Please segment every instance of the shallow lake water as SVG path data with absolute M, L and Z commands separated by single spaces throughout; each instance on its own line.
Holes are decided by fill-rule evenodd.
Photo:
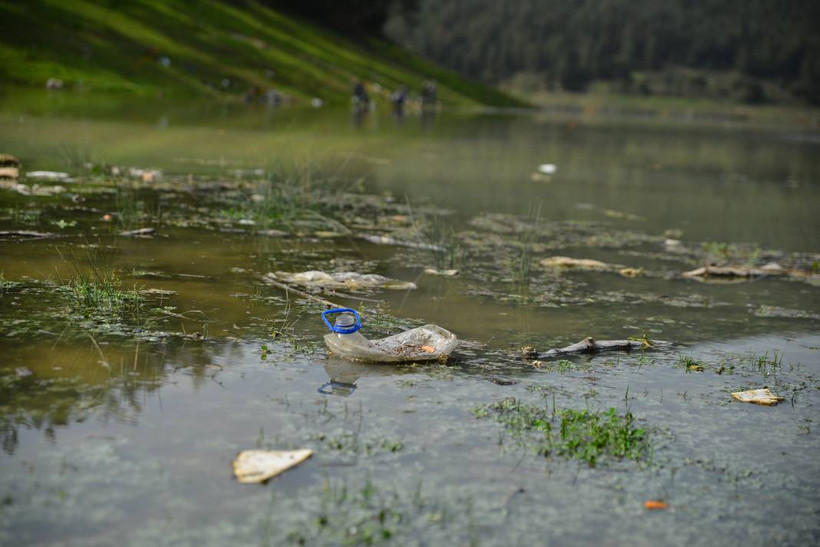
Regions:
M 355 120 L 347 110 L 261 109 L 252 106 L 120 99 L 108 97 L 10 94 L 0 99 L 0 152 L 17 155 L 25 170 L 65 171 L 68 181 L 23 180 L 0 189 L 0 545 L 205 544 L 631 544 L 812 543 L 820 540 L 820 440 L 820 278 L 820 139 L 816 133 L 784 127 L 519 112 L 443 112 L 399 118 L 381 110 Z M 267 273 L 308 271 L 376 273 L 417 284 L 416 290 L 348 289 L 320 296 L 364 312 L 364 335 L 378 337 L 426 323 L 439 324 L 466 341 L 446 363 L 379 365 L 351 363 L 326 354 L 320 304 L 264 282 Z M 629 413 L 646 433 L 650 450 L 638 461 L 605 456 L 593 467 L 581 459 L 537 452 L 530 437 L 487 418 L 481 409 L 510 398 L 536 407 Z M 239 484 L 230 464 L 240 450 L 312 448 L 313 458 L 263 485 Z M 522 356 L 522 345 L 543 351 L 587 338 L 666 340 L 649 349 L 539 360 Z M 790 273 L 713 282 L 680 275 L 709 263 L 755 268 L 774 263 Z M 126 298 L 109 311 L 88 304 L 79 291 L 104 284 Z M 772 407 L 733 402 L 731 392 L 765 387 L 786 399 Z M 553 255 L 603 261 L 605 269 L 555 269 L 540 263 Z M 423 273 L 432 268 L 460 270 L 453 278 Z M 122 232 L 152 227 L 149 237 L 122 236 Z M 664 500 L 667 509 L 649 511 L 646 500 Z M 557 166 L 550 176 L 537 171 L 541 163 Z M 362 235 L 389 237 L 379 245 Z

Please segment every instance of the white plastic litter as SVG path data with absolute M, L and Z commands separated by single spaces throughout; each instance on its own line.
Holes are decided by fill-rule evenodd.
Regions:
M 341 357 L 360 361 L 389 363 L 404 362 L 433 361 L 446 358 L 455 348 L 458 343 L 457 337 L 452 333 L 436 325 L 429 324 L 388 337 L 372 341 L 365 338 L 359 333 L 345 334 L 332 333 L 324 336 L 326 344 L 331 352 Z
M 388 363 L 429 361 L 445 359 L 457 346 L 458 340 L 454 334 L 436 325 L 429 324 L 381 339 L 369 340 L 358 332 L 344 333 L 335 332 L 325 335 L 324 340 L 331 353 L 344 358 L 358 361 Z M 340 315 L 336 320 L 336 327 L 352 327 L 354 323 L 352 315 Z
M 757 389 L 740 392 L 734 392 L 730 394 L 734 399 L 739 401 L 744 402 L 768 406 L 773 406 L 784 400 L 784 398 L 773 394 L 767 387 L 762 389 Z
M 246 450 L 241 452 L 233 462 L 234 473 L 240 483 L 261 483 L 304 461 L 312 455 L 312 449 L 300 449 L 289 451 L 255 450 Z
M 375 274 L 362 274 L 354 272 L 343 272 L 330 274 L 320 271 L 310 271 L 295 273 L 276 271 L 275 277 L 287 283 L 296 284 L 301 286 L 328 289 L 353 290 L 382 288 L 387 289 L 402 290 L 415 289 L 418 287 L 413 283 L 389 278 Z
M 46 171 L 30 171 L 26 173 L 26 177 L 30 179 L 44 180 L 55 181 L 62 181 L 68 179 L 70 175 L 67 173 L 62 172 Z

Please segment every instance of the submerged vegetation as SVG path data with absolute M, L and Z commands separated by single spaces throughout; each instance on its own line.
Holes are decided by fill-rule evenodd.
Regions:
M 85 314 L 138 318 L 144 301 L 136 288 L 130 289 L 123 288 L 123 282 L 111 273 L 106 273 L 87 277 L 77 275 L 60 288 L 64 293 L 68 295 L 72 306 L 75 311 Z
M 700 239 L 731 238 L 722 223 L 699 231 L 677 211 L 638 211 L 627 181 L 593 191 L 582 182 L 592 164 L 605 163 L 597 129 L 588 127 L 593 152 L 560 165 L 584 167 L 567 180 L 531 181 L 529 160 L 487 183 L 469 171 L 468 203 L 453 176 L 453 189 L 425 198 L 426 185 L 441 190 L 437 173 L 466 157 L 482 161 L 490 146 L 474 155 L 441 153 L 436 139 L 404 147 L 414 176 L 391 186 L 400 154 L 372 162 L 340 155 L 344 170 L 325 162 L 274 164 L 265 140 L 257 157 L 189 173 L 192 162 L 166 169 L 115 167 L 82 152 L 67 161 L 68 181 L 38 181 L 35 176 L 0 186 L 3 270 L 0 276 L 0 342 L 6 358 L 0 366 L 0 489 L 6 492 L 0 517 L 0 543 L 32 544 L 83 532 L 83 541 L 102 544 L 113 536 L 135 544 L 537 544 L 557 538 L 568 544 L 594 544 L 604 531 L 615 541 L 717 543 L 746 534 L 799 544 L 812 533 L 816 481 L 796 479 L 816 471 L 814 410 L 818 398 L 816 290 L 812 270 L 819 256 L 792 243 L 704 244 Z M 368 365 L 335 359 L 323 349 L 321 313 L 330 304 L 359 310 L 369 340 L 432 322 L 456 332 L 462 342 L 447 363 Z M 236 484 L 226 465 L 238 449 L 313 449 L 313 457 L 262 487 Z M 522 358 L 519 346 L 560 347 L 581 337 L 621 338 L 640 333 L 646 339 L 672 340 L 632 353 L 613 352 L 534 361 Z M 773 261 L 802 273 L 794 277 L 758 275 L 729 284 L 683 278 L 681 272 L 715 261 L 759 267 Z M 392 290 L 360 285 L 285 285 L 283 280 L 314 272 L 380 274 L 414 289 Z M 785 402 L 775 409 L 732 402 L 731 392 L 765 387 Z M 645 516 L 645 500 L 658 498 L 677 512 L 664 528 Z M 428 180 L 414 172 L 416 154 L 443 156 Z M 227 158 L 235 132 L 218 138 Z M 673 177 L 669 185 L 684 193 L 690 187 Z M 429 271 L 458 268 L 460 275 Z
M 608 457 L 628 459 L 640 462 L 647 461 L 651 454 L 648 432 L 643 428 L 637 427 L 633 416 L 629 411 L 620 416 L 614 407 L 604 411 L 557 409 L 554 402 L 550 411 L 547 398 L 543 407 L 538 407 L 514 398 L 510 398 L 474 409 L 477 418 L 490 418 L 504 425 L 505 430 L 514 441 L 533 447 L 538 454 L 549 457 L 576 458 L 586 462 L 593 468 L 603 458 Z

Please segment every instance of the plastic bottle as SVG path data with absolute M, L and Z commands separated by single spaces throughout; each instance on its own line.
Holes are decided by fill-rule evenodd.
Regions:
M 338 313 L 332 328 L 331 326 L 332 334 L 325 335 L 325 340 L 334 353 L 343 354 L 354 352 L 371 351 L 373 348 L 371 342 L 368 340 L 358 331 L 362 326 L 360 318 L 356 311 L 348 308 L 342 308 L 328 311 Z M 328 313 L 324 312 L 323 318 Z M 329 322 L 325 319 L 326 324 Z
M 322 319 L 332 332 L 324 337 L 327 346 L 332 353 L 348 359 L 372 362 L 394 362 L 425 361 L 445 359 L 459 343 L 454 334 L 436 325 L 427 325 L 378 340 L 370 341 L 358 332 L 362 327 L 361 319 L 355 310 L 348 308 L 339 308 L 322 312 Z M 333 325 L 329 322 L 328 315 L 338 314 Z

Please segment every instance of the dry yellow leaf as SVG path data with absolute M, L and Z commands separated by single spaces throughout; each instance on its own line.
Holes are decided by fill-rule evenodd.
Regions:
M 312 455 L 313 451 L 309 449 L 302 449 L 290 451 L 255 450 L 243 450 L 233 462 L 234 473 L 240 483 L 261 483 L 304 461 Z

